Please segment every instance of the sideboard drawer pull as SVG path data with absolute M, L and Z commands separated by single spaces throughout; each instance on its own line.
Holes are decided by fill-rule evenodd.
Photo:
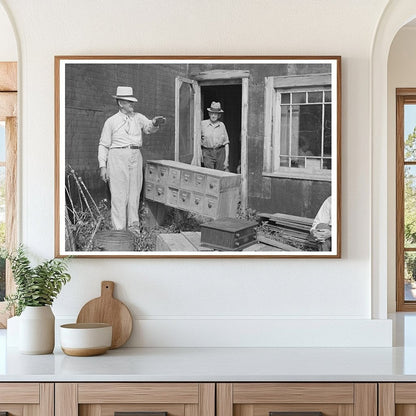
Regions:
M 286 411 L 284 412 L 269 412 L 269 416 L 323 416 L 323 414 L 322 412 L 296 411 Z
M 133 412 L 135 411 L 131 412 L 116 412 L 115 411 L 114 416 L 167 416 L 167 412 L 161 412 L 141 411 Z

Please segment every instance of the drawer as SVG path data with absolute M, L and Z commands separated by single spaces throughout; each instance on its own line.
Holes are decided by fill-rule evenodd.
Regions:
M 189 190 L 193 190 L 194 188 L 194 178 L 195 176 L 193 172 L 183 171 L 181 173 L 180 187 L 183 189 Z
M 220 190 L 220 182 L 219 178 L 211 177 L 212 176 L 207 176 L 206 181 L 206 193 L 212 195 L 218 195 Z
M 217 416 L 319 416 L 377 416 L 377 383 L 237 383 L 233 384 L 219 383 L 217 386 L 216 401 L 221 404 L 217 407 Z M 393 413 L 382 413 L 386 416 Z
M 151 182 L 155 183 L 158 182 L 158 167 L 156 164 L 148 163 L 146 165 L 145 179 L 147 182 Z
M 165 203 L 166 201 L 166 190 L 165 186 L 161 185 L 155 185 L 154 197 L 154 201 L 162 203 Z
M 198 173 L 195 174 L 194 186 L 194 190 L 201 193 L 205 193 L 206 181 L 206 175 Z
M 113 416 L 117 415 L 161 416 L 165 413 L 169 416 L 215 416 L 215 384 L 211 383 L 57 383 L 55 387 L 55 416 L 85 416 L 90 415 Z M 42 413 L 32 413 L 38 415 L 47 416 Z M 24 413 L 15 413 L 20 415 Z
M 179 188 L 180 184 L 180 177 L 181 171 L 178 169 L 173 168 L 169 168 L 169 174 L 168 185 L 174 187 Z
M 158 183 L 163 184 L 164 184 L 168 183 L 169 173 L 169 168 L 165 166 L 158 166 L 158 177 L 157 179 Z
M 173 207 L 178 207 L 179 191 L 177 188 L 174 188 L 168 187 L 167 192 L 167 196 L 166 205 Z
M 218 207 L 218 198 L 213 197 L 208 195 L 206 195 L 204 200 L 203 209 L 203 215 L 205 215 L 209 217 L 215 217 L 217 213 Z
M 204 201 L 204 195 L 199 193 L 194 192 L 193 194 L 192 192 L 190 203 L 190 210 L 197 213 L 201 214 L 203 213 Z
M 150 182 L 145 182 L 144 191 L 145 189 L 145 198 L 150 200 L 154 200 L 155 198 L 155 184 Z
M 191 196 L 191 192 L 190 191 L 180 190 L 179 193 L 178 207 L 181 208 L 185 209 L 189 209 L 190 205 Z

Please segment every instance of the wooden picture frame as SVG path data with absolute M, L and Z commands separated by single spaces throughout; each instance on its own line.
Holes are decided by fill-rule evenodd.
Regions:
M 337 56 L 232 56 L 228 57 L 194 56 L 55 56 L 55 256 L 99 257 L 282 258 L 340 258 L 341 252 L 341 58 Z

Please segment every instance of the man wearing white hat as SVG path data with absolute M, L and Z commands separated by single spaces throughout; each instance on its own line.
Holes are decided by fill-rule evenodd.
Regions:
M 206 108 L 209 114 L 209 119 L 203 120 L 201 123 L 201 136 L 202 156 L 204 167 L 220 170 L 228 170 L 229 162 L 229 137 L 225 125 L 219 119 L 224 111 L 221 108 L 221 104 L 218 102 L 212 102 L 210 108 Z
M 143 179 L 142 167 L 143 163 L 140 148 L 142 144 L 142 133 L 149 134 L 158 131 L 160 125 L 165 122 L 165 117 L 157 116 L 150 120 L 143 115 L 134 111 L 133 103 L 138 101 L 133 95 L 133 88 L 124 86 L 118 86 L 116 94 L 112 96 L 117 100 L 119 111 L 105 121 L 101 135 L 98 150 L 98 157 L 101 179 L 109 183 L 111 195 L 111 217 L 114 230 L 122 230 L 128 228 L 137 231 L 139 227 L 139 205 Z

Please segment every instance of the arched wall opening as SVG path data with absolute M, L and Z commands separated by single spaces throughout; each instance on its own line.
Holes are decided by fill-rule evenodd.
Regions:
M 416 39 L 416 29 L 406 25 L 416 17 L 416 3 L 412 0 L 399 0 L 388 4 L 380 20 L 373 42 L 371 66 L 371 114 L 372 118 L 371 127 L 372 149 L 371 153 L 372 189 L 371 203 L 372 219 L 371 257 L 372 261 L 372 316 L 376 319 L 385 319 L 388 313 L 395 312 L 396 308 L 395 300 L 396 234 L 395 222 L 396 218 L 396 179 L 395 168 L 396 164 L 395 139 L 395 89 L 411 82 L 411 78 L 398 68 L 400 52 L 403 34 L 411 31 Z M 416 77 L 413 77 L 413 86 L 416 86 Z M 410 58 L 413 62 L 416 57 Z

